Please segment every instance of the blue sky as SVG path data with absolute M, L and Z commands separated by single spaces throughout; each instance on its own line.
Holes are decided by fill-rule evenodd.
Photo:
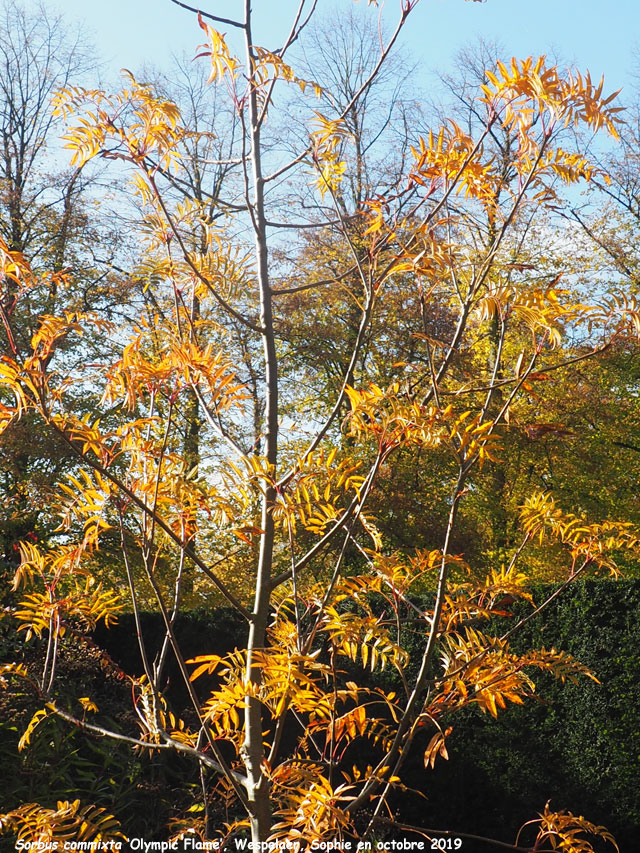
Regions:
M 604 73 L 608 90 L 632 84 L 630 74 L 636 62 L 634 55 L 640 48 L 640 0 L 613 0 L 609 4 L 598 0 L 487 0 L 481 3 L 458 0 L 421 0 L 410 18 L 403 40 L 415 58 L 421 60 L 425 69 L 451 70 L 455 53 L 478 35 L 504 43 L 506 58 L 554 51 L 582 70 L 589 69 L 595 78 Z M 81 0 L 58 0 L 56 5 L 68 18 L 85 21 L 98 51 L 114 71 L 124 66 L 135 72 L 145 61 L 163 67 L 172 53 L 193 52 L 203 36 L 193 16 L 166 0 L 108 0 L 104 2 Z M 267 47 L 277 46 L 288 24 L 296 0 L 253 0 L 257 18 L 254 36 L 256 42 Z M 243 5 L 242 0 L 201 0 L 203 9 L 229 17 L 239 13 Z M 319 0 L 319 10 L 335 10 L 338 21 L 340 9 L 353 4 L 355 0 Z M 383 14 L 390 24 L 395 18 L 401 0 L 386 0 Z M 377 11 L 363 0 L 359 0 L 360 14 L 376 15 Z

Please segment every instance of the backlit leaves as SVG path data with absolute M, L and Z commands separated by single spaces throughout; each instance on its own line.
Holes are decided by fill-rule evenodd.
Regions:
M 535 341 L 537 336 L 553 347 L 559 346 L 566 326 L 581 320 L 591 310 L 586 306 L 572 303 L 568 301 L 566 292 L 552 287 L 526 287 L 502 284 L 488 286 L 487 291 L 477 303 L 481 318 L 487 320 L 498 316 L 502 318 L 509 317 L 521 322 L 531 331 Z
M 330 119 L 316 111 L 314 121 L 315 129 L 311 132 L 312 152 L 313 161 L 318 173 L 316 184 L 323 198 L 327 191 L 332 192 L 337 191 L 346 170 L 346 161 L 340 158 L 343 144 L 349 135 L 344 122 L 339 119 Z
M 279 55 L 259 46 L 254 46 L 253 51 L 256 58 L 253 70 L 253 84 L 262 88 L 266 83 L 279 79 L 296 84 L 304 94 L 307 87 L 311 87 L 317 97 L 322 93 L 322 88 L 316 83 L 299 78 L 292 69 Z
M 118 597 L 92 575 L 98 547 L 118 529 L 131 597 L 146 584 L 166 616 L 167 643 L 194 565 L 200 570 L 191 595 L 217 579 L 210 565 L 260 581 L 237 607 L 250 623 L 249 647 L 226 654 L 203 654 L 191 659 L 192 724 L 174 715 L 148 676 L 132 683 L 142 748 L 180 747 L 223 775 L 228 792 L 270 797 L 273 838 L 311 842 L 353 831 L 348 804 L 361 793 L 368 804 L 404 759 L 416 732 L 427 723 L 437 729 L 423 754 L 426 767 L 447 756 L 445 714 L 471 704 L 494 717 L 510 703 L 520 704 L 535 693 L 535 669 L 565 681 L 594 674 L 555 648 L 517 654 L 491 629 L 517 599 L 531 603 L 525 558 L 485 555 L 471 567 L 464 534 L 456 527 L 459 505 L 481 501 L 480 467 L 499 462 L 499 435 L 510 407 L 516 424 L 524 393 L 558 362 L 562 339 L 600 325 L 614 336 L 640 325 L 638 307 L 632 297 L 596 307 L 582 305 L 572 291 L 557 288 L 560 274 L 519 275 L 536 267 L 521 261 L 522 208 L 554 202 L 557 185 L 591 179 L 595 171 L 583 155 L 555 145 L 554 132 L 570 124 L 617 133 L 618 109 L 588 75 L 563 74 L 540 58 L 501 64 L 486 75 L 475 117 L 484 125 L 478 134 L 453 120 L 424 134 L 413 147 L 411 162 L 391 194 L 375 196 L 347 217 L 340 195 L 351 137 L 345 118 L 315 113 L 307 142 L 290 167 L 313 168 L 320 197 L 333 200 L 342 246 L 326 249 L 324 287 L 344 288 L 349 345 L 338 353 L 340 379 L 331 390 L 330 416 L 306 443 L 324 399 L 308 414 L 304 369 L 292 368 L 289 386 L 278 381 L 283 313 L 277 268 L 269 271 L 266 230 L 281 219 L 262 206 L 265 188 L 288 170 L 266 177 L 259 160 L 260 134 L 276 80 L 313 90 L 279 54 L 248 43 L 245 74 L 224 37 L 199 16 L 212 83 L 227 85 L 241 138 L 238 157 L 215 161 L 222 169 L 240 167 L 247 181 L 233 201 L 176 199 L 181 159 L 194 139 L 175 104 L 128 75 L 119 95 L 70 87 L 56 96 L 56 112 L 71 122 L 65 139 L 76 167 L 99 155 L 128 163 L 143 211 L 136 235 L 143 256 L 128 277 L 140 290 L 147 313 L 120 330 L 81 313 L 43 314 L 22 357 L 14 341 L 0 363 L 0 429 L 29 413 L 54 430 L 74 456 L 52 502 L 62 518 L 51 548 L 26 540 L 13 584 L 21 599 L 13 611 L 22 633 L 47 637 L 51 649 L 68 628 L 112 621 L 121 606 Z M 637 551 L 638 537 L 630 525 L 589 521 L 561 511 L 550 497 L 537 495 L 523 507 L 524 546 L 549 540 L 570 553 L 572 574 L 589 564 L 612 567 L 615 550 Z M 426 480 L 445 495 L 420 549 L 390 547 L 366 503 L 399 456 L 414 464 L 416 488 Z M 119 348 L 119 356 L 91 369 L 91 402 L 77 407 L 73 377 L 58 373 L 66 338 L 90 328 Z M 329 767 L 362 738 L 384 754 L 377 767 L 358 766 L 339 785 Z M 54 280 L 35 277 L 22 258 L 1 245 L 0 266 L 20 295 Z M 403 686 L 403 698 L 344 679 L 357 667 L 371 671 L 396 668 Z M 579 851 L 575 823 L 544 813 L 546 840 Z M 226 226 L 236 210 L 257 239 L 256 263 L 249 261 L 237 224 Z M 24 747 L 55 707 L 35 714 L 21 740 Z M 396 325 L 406 354 L 379 367 L 392 349 Z M 413 682 L 406 640 L 422 641 Z M 62 824 L 80 814 L 80 804 L 59 804 Z M 51 661 L 40 691 L 50 696 L 56 670 Z M 497 138 L 506 139 L 504 163 L 496 153 Z M 90 697 L 80 698 L 84 714 L 95 713 Z M 403 0 L 403 16 L 416 3 Z M 197 448 L 185 449 L 195 431 Z M 290 721 L 298 735 L 283 734 Z
M 535 692 L 535 684 L 525 670 L 526 667 L 535 667 L 550 672 L 556 679 L 576 681 L 579 676 L 586 676 L 596 680 L 590 670 L 565 653 L 542 649 L 519 655 L 510 652 L 507 641 L 486 634 L 467 625 L 462 632 L 452 632 L 445 635 L 441 657 L 443 668 L 441 695 L 435 697 L 429 708 L 431 713 L 441 713 L 443 708 L 460 706 L 472 703 L 476 704 L 485 712 L 497 717 L 499 711 L 506 708 L 507 702 L 523 704 L 524 700 Z
M 292 841 L 320 842 L 348 828 L 351 822 L 347 813 L 338 803 L 348 800 L 349 785 L 343 784 L 334 788 L 323 775 L 317 776 L 305 786 L 300 786 L 289 794 L 287 807 L 277 810 L 276 816 L 279 820 L 273 827 L 272 840 L 285 839 Z
M 558 849 L 570 853 L 593 853 L 594 848 L 588 837 L 590 835 L 602 839 L 610 844 L 619 852 L 618 846 L 610 832 L 603 826 L 596 825 L 580 816 L 575 816 L 571 812 L 564 810 L 557 812 L 552 811 L 547 803 L 538 821 L 531 822 L 540 825 L 536 842 L 536 846 L 550 844 L 554 850 Z
M 448 407 L 442 410 L 433 406 L 423 406 L 402 394 L 399 384 L 395 384 L 386 391 L 372 383 L 368 388 L 360 390 L 348 387 L 346 392 L 351 406 L 349 422 L 351 434 L 359 438 L 371 436 L 375 438 L 380 448 L 387 451 L 404 444 L 414 444 L 426 447 L 437 447 L 446 436 L 446 430 L 443 426 L 452 414 L 452 408 Z
M 65 622 L 78 621 L 85 630 L 92 630 L 100 619 L 108 626 L 117 620 L 117 613 L 122 610 L 123 604 L 118 594 L 103 589 L 101 583 L 95 584 L 93 578 L 87 578 L 83 583 L 76 580 L 53 592 L 51 588 L 45 592 L 35 592 L 27 594 L 19 603 L 14 611 L 14 618 L 19 621 L 18 631 L 26 631 L 26 640 L 35 635 L 40 637 L 44 631 L 51 631 L 62 637 L 66 630 Z
M 339 613 L 333 606 L 327 606 L 323 628 L 328 634 L 338 653 L 346 656 L 355 662 L 361 660 L 363 668 L 369 667 L 372 672 L 377 668 L 383 669 L 389 664 L 401 669 L 406 664 L 408 656 L 405 650 L 392 640 L 389 630 L 383 625 L 381 619 L 371 614 L 362 615 L 347 612 Z
M 73 116 L 76 122 L 63 138 L 66 147 L 72 151 L 72 165 L 81 166 L 97 155 L 125 160 L 143 165 L 148 157 L 156 157 L 163 168 L 176 168 L 179 159 L 178 146 L 185 132 L 180 123 L 180 111 L 173 102 L 155 97 L 150 86 L 138 83 L 127 70 L 122 71 L 130 86 L 117 95 L 108 95 L 102 91 L 71 87 L 61 91 L 54 97 L 55 114 L 68 119 Z M 78 114 L 84 108 L 84 115 Z
M 521 510 L 521 518 L 525 530 L 530 536 L 537 537 L 540 544 L 547 537 L 560 543 L 566 547 L 572 558 L 572 571 L 575 571 L 579 563 L 607 568 L 612 575 L 618 575 L 618 570 L 613 558 L 614 552 L 627 550 L 635 554 L 640 546 L 640 537 L 631 523 L 606 521 L 601 523 L 589 523 L 583 518 L 572 513 L 564 512 L 550 495 L 543 493 L 538 493 L 527 499 Z
M 592 671 L 567 653 L 552 648 L 548 650 L 543 648 L 524 655 L 521 659 L 522 665 L 531 666 L 551 673 L 554 678 L 562 682 L 569 681 L 577 683 L 580 677 L 587 677 L 595 682 L 600 683 Z
M 485 712 L 497 717 L 498 711 L 505 708 L 507 702 L 523 704 L 524 698 L 533 694 L 536 686 L 520 665 L 518 657 L 509 653 L 507 644 L 495 637 L 490 637 L 470 627 L 466 627 L 463 634 L 449 634 L 446 638 L 442 658 L 444 677 L 442 701 L 459 705 L 475 702 Z
M 199 25 L 208 37 L 208 45 L 203 45 L 199 57 L 209 57 L 211 65 L 210 70 L 209 82 L 221 81 L 226 75 L 233 81 L 240 63 L 230 52 L 223 35 L 205 22 L 199 12 L 198 19 Z
M 0 237 L 0 275 L 10 280 L 20 288 L 28 287 L 31 279 L 31 271 L 28 263 L 24 256 L 19 252 L 10 249 L 4 239 Z
M 49 705 L 47 707 L 39 710 L 33 715 L 21 737 L 18 744 L 18 750 L 22 751 L 30 744 L 33 734 L 40 724 L 50 716 L 53 711 L 55 706 Z
M 43 632 L 50 632 L 56 636 L 63 636 L 69 624 L 77 624 L 84 630 L 92 630 L 100 620 L 107 626 L 114 623 L 123 606 L 120 596 L 95 579 L 83 564 L 86 559 L 87 552 L 95 543 L 90 535 L 79 545 L 72 544 L 45 548 L 26 542 L 20 543 L 21 562 L 15 574 L 13 584 L 14 591 L 25 586 L 25 593 L 14 611 L 14 617 L 19 623 L 19 630 L 25 630 L 27 639 L 34 635 L 40 637 Z
M 96 471 L 88 472 L 80 469 L 77 476 L 71 474 L 67 475 L 67 482 L 63 482 L 57 485 L 60 491 L 60 505 L 61 529 L 69 529 L 75 519 L 83 523 L 85 540 L 89 545 L 97 545 L 100 533 L 110 527 L 105 517 L 105 508 L 112 494 L 112 483 Z
M 327 455 L 322 451 L 317 451 L 297 460 L 295 471 L 279 491 L 279 499 L 274 511 L 274 517 L 278 520 L 286 523 L 295 533 L 296 525 L 299 521 L 305 529 L 318 534 L 325 532 L 327 525 L 336 520 L 344 510 L 347 502 L 357 495 L 364 478 L 359 472 L 359 463 L 348 458 L 337 460 L 337 453 L 334 448 Z
M 46 808 L 36 803 L 28 803 L 0 816 L 0 834 L 11 832 L 16 834 L 18 840 L 24 844 L 30 844 L 35 850 L 39 845 L 53 849 L 67 842 L 108 843 L 125 839 L 118 821 L 103 808 L 92 805 L 83 806 L 79 799 L 72 802 L 58 800 L 56 808 Z
M 198 387 L 202 389 L 208 404 L 214 412 L 222 411 L 242 401 L 246 396 L 242 384 L 237 381 L 234 367 L 222 351 L 215 351 L 211 344 L 202 348 L 186 338 L 168 340 L 159 352 L 151 349 L 152 342 L 157 340 L 156 330 L 142 329 L 124 349 L 121 359 L 112 367 L 104 394 L 105 401 L 113 402 L 122 400 L 128 408 L 133 409 L 141 398 L 153 392 L 160 392 L 169 397 L 174 397 L 184 388 Z
M 216 655 L 201 655 L 186 662 L 190 664 L 197 664 L 196 668 L 191 674 L 190 679 L 194 681 L 205 673 L 210 675 L 214 674 L 221 679 L 221 685 L 210 694 L 202 709 L 205 718 L 211 725 L 216 738 L 228 740 L 237 744 L 238 750 L 242 736 L 240 715 L 244 710 L 247 697 L 253 692 L 245 677 L 246 655 L 239 651 L 223 657 Z
M 482 86 L 485 101 L 496 109 L 505 127 L 517 129 L 522 150 L 529 150 L 532 143 L 531 132 L 536 116 L 542 114 L 548 127 L 558 122 L 564 125 L 583 123 L 595 130 L 605 127 L 611 135 L 617 136 L 616 126 L 620 121 L 618 114 L 622 108 L 611 105 L 618 93 L 603 97 L 603 78 L 598 85 L 594 85 L 588 72 L 584 76 L 574 71 L 563 76 L 556 67 L 547 65 L 545 56 L 522 60 L 512 59 L 510 65 L 499 62 L 495 71 L 485 71 L 488 83 Z
M 456 193 L 491 204 L 496 194 L 496 179 L 491 161 L 483 162 L 481 147 L 454 122 L 450 121 L 447 125 L 440 128 L 436 135 L 432 130 L 426 139 L 421 137 L 417 148 L 412 148 L 415 163 L 409 177 L 410 184 L 417 184 L 427 188 L 431 193 L 436 188 L 448 190 L 454 187 Z
M 444 731 L 438 730 L 432 737 L 424 753 L 424 762 L 425 768 L 430 766 L 432 770 L 435 766 L 435 762 L 438 756 L 442 757 L 444 760 L 448 760 L 449 756 L 446 746 L 446 739 L 453 730 L 451 726 Z

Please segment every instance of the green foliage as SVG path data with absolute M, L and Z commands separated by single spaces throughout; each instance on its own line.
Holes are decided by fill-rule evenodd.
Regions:
M 164 828 L 176 805 L 188 808 L 193 801 L 190 787 L 186 782 L 184 761 L 167 762 L 166 757 L 132 752 L 128 746 L 99 737 L 89 737 L 49 712 L 31 732 L 27 749 L 18 750 L 18 742 L 24 735 L 30 720 L 43 704 L 36 688 L 22 677 L 5 673 L 6 687 L 0 691 L 0 756 L 3 767 L 12 768 L 3 781 L 3 811 L 9 813 L 27 804 L 39 804 L 44 808 L 54 808 L 57 802 L 80 800 L 83 805 L 91 803 L 117 816 L 124 834 L 163 838 Z M 62 641 L 58 669 L 56 703 L 90 720 L 95 712 L 77 703 L 77 685 L 82 684 L 83 690 L 91 696 L 104 722 L 116 731 L 135 736 L 139 729 L 131 707 L 131 682 L 120 667 L 93 642 L 78 637 L 67 637 Z M 18 654 L 31 672 L 37 673 L 44 663 L 45 644 L 36 642 L 26 647 L 13 643 L 14 633 L 4 633 L 1 660 L 15 660 Z M 0 849 L 14 850 L 14 841 L 4 837 L 0 842 Z M 9 820 L 7 829 L 14 825 Z
M 584 679 L 563 686 L 549 678 L 539 678 L 538 700 L 520 708 L 508 709 L 493 722 L 472 711 L 465 711 L 454 724 L 454 731 L 448 739 L 449 763 L 440 766 L 437 786 L 424 789 L 428 802 L 411 805 L 408 812 L 428 818 L 444 828 L 457 818 L 461 829 L 511 840 L 507 827 L 525 820 L 532 803 L 551 797 L 551 805 L 558 808 L 570 802 L 573 810 L 609 827 L 623 851 L 633 849 L 640 820 L 640 798 L 636 781 L 640 764 L 640 737 L 637 708 L 638 660 L 637 650 L 640 645 L 640 585 L 639 581 L 582 581 L 565 590 L 545 614 L 534 618 L 514 637 L 513 647 L 522 651 L 542 644 L 564 649 L 592 669 L 600 683 Z M 532 590 L 537 603 L 550 593 L 552 588 L 540 586 Z M 526 610 L 518 606 L 514 620 Z

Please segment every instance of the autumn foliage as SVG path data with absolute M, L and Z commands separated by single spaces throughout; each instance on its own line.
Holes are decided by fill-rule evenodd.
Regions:
M 117 94 L 69 85 L 56 94 L 56 111 L 68 123 L 64 138 L 75 168 L 101 157 L 124 169 L 136 201 L 141 255 L 128 286 L 146 297 L 146 308 L 128 328 L 89 310 L 43 315 L 27 349 L 16 346 L 10 313 L 1 315 L 9 345 L 0 364 L 0 423 L 7 436 L 19 419 L 32 418 L 61 442 L 74 462 L 50 501 L 60 525 L 48 541 L 23 540 L 13 583 L 17 631 L 47 643 L 43 672 L 7 664 L 2 677 L 29 679 L 42 704 L 20 740 L 26 750 L 42 722 L 54 715 L 94 737 L 118 737 L 139 751 L 174 751 L 191 759 L 202 799 L 223 798 L 231 805 L 226 826 L 211 826 L 198 810 L 173 823 L 173 836 L 228 839 L 248 831 L 255 842 L 368 838 L 393 824 L 388 795 L 403 790 L 403 763 L 421 742 L 426 773 L 437 773 L 459 710 L 473 705 L 492 716 L 535 695 L 538 672 L 563 681 L 597 677 L 571 656 L 552 647 L 514 653 L 509 640 L 531 616 L 510 620 L 512 603 L 522 599 L 536 614 L 551 601 L 533 601 L 531 566 L 546 563 L 559 585 L 594 572 L 617 573 L 620 554 L 638 554 L 640 534 L 628 520 L 593 520 L 535 488 L 520 504 L 519 533 L 493 559 L 477 565 L 456 547 L 466 502 L 497 477 L 512 430 L 521 428 L 534 438 L 564 425 L 529 416 L 538 386 L 560 385 L 576 366 L 639 334 L 640 310 L 633 296 L 594 291 L 587 300 L 557 268 L 550 274 L 531 263 L 527 239 L 529 224 L 558 202 L 563 188 L 603 176 L 564 132 L 567 128 L 617 135 L 621 120 L 617 101 L 587 74 L 562 70 L 541 57 L 497 63 L 476 91 L 477 133 L 451 120 L 415 139 L 402 175 L 385 193 L 372 190 L 359 208 L 349 211 L 344 189 L 357 145 L 345 121 L 376 81 L 376 67 L 345 110 L 333 116 L 317 108 L 321 85 L 305 79 L 286 61 L 304 21 L 294 20 L 286 45 L 275 52 L 255 45 L 248 3 L 246 18 L 233 24 L 242 36 L 244 56 L 236 55 L 214 15 L 198 15 L 206 40 L 198 59 L 208 64 L 210 85 L 226 89 L 241 130 L 230 162 L 236 170 L 234 204 L 177 193 L 197 132 L 185 124 L 177 104 L 127 73 Z M 112 732 L 90 695 L 72 710 L 56 699 L 56 658 L 64 632 L 86 633 L 100 620 L 109 623 L 123 609 L 157 608 L 167 631 L 162 655 L 151 660 L 141 631 L 137 639 L 146 675 L 130 679 L 138 732 Z M 406 463 L 437 472 L 442 521 L 431 540 L 396 548 L 383 531 L 384 485 Z M 354 317 L 329 399 L 314 386 L 314 373 L 290 366 L 289 320 L 313 334 L 316 307 L 324 300 Z M 24 839 L 119 838 L 116 820 L 92 805 L 61 801 L 55 810 L 32 803 L 2 816 L 2 826 Z M 180 608 L 195 603 L 232 605 L 247 621 L 244 646 L 227 655 L 206 653 L 185 660 L 173 627 Z M 541 803 L 530 848 L 587 851 L 594 834 L 616 845 L 606 829 Z M 274 93 L 295 88 L 307 111 L 306 141 L 289 160 L 264 141 L 279 106 Z M 1 243 L 1 277 L 23 300 L 46 280 L 67 288 L 71 271 L 37 272 L 22 254 Z M 320 249 L 302 277 L 314 237 L 299 238 L 300 269 L 285 264 L 274 232 L 299 226 L 324 239 L 327 274 Z M 182 719 L 168 703 L 164 667 L 168 655 L 176 659 L 192 706 Z M 70 360 L 67 345 L 108 338 L 119 351 L 111 361 Z M 386 352 L 394 310 L 412 354 L 375 360 L 367 352 Z M 397 671 L 401 692 L 359 681 L 356 671 Z M 305 184 L 311 217 L 279 192 L 282 179 Z M 416 1 L 400 3 L 397 29 L 380 50 L 381 67 Z M 406 653 L 407 627 L 422 640 L 419 659 Z M 93 402 L 79 412 L 76 391 L 81 386 Z M 494 139 L 508 141 L 508 156 L 498 157 Z

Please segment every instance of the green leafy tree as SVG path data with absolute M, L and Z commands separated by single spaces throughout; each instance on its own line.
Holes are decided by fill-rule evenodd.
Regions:
M 108 315 L 123 295 L 111 273 L 97 267 L 95 256 L 113 260 L 114 228 L 105 216 L 98 225 L 92 212 L 96 174 L 92 167 L 70 166 L 59 141 L 63 125 L 51 102 L 57 90 L 96 71 L 94 54 L 79 30 L 75 30 L 60 16 L 39 2 L 28 9 L 16 0 L 7 0 L 0 9 L 0 234 L 5 248 L 26 258 L 32 270 L 41 274 L 25 287 L 5 265 L 0 272 L 0 351 L 9 358 L 22 360 L 42 325 L 42 316 L 92 310 Z M 18 542 L 27 536 L 46 539 L 52 531 L 51 518 L 42 512 L 50 499 L 50 488 L 73 464 L 66 447 L 43 430 L 40 420 L 31 413 L 9 427 L 0 454 L 0 489 L 2 508 L 0 512 L 0 554 L 3 576 L 12 575 L 19 561 Z M 68 364 L 101 360 L 106 339 L 59 338 L 55 345 Z M 77 410 L 88 410 L 86 387 L 78 395 Z

